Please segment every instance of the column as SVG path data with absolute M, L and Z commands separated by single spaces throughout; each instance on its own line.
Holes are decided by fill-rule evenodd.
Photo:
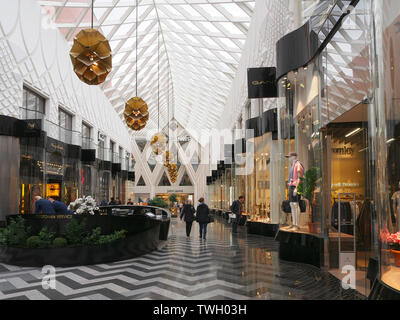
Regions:
M 20 159 L 20 146 L 19 139 L 15 137 L 5 136 L 0 136 L 0 204 L 1 202 L 0 211 L 0 223 L 4 222 L 7 215 L 19 214 L 19 193 Z

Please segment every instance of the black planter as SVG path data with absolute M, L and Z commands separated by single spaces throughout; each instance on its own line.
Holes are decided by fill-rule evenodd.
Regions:
M 93 246 L 84 246 L 57 248 L 36 248 L 0 247 L 0 262 L 23 267 L 42 267 L 45 265 L 51 265 L 55 267 L 67 267 L 89 265 L 119 261 L 133 258 L 150 252 L 157 249 L 159 243 L 160 231 L 160 224 L 152 229 L 145 232 L 127 236 L 125 239 L 121 239 L 108 244 Z
M 279 228 L 279 224 L 270 224 L 258 222 L 248 221 L 246 224 L 248 234 L 252 234 L 264 236 L 269 237 L 275 237 L 277 232 Z
M 106 215 L 102 216 L 98 215 L 92 216 L 66 215 L 23 215 L 27 225 L 31 227 L 33 234 L 38 234 L 43 227 L 47 227 L 50 231 L 55 232 L 59 237 L 64 235 L 67 224 L 73 219 L 80 221 L 86 218 L 86 227 L 88 232 L 97 227 L 101 227 L 103 234 L 110 234 L 116 231 L 125 230 L 128 232 L 127 237 L 108 244 L 92 246 L 82 246 L 58 248 L 28 248 L 0 246 L 0 262 L 8 264 L 26 267 L 41 267 L 45 265 L 51 265 L 57 267 L 64 267 L 86 265 L 111 262 L 134 258 L 157 249 L 161 239 L 167 241 L 170 221 L 167 217 L 161 220 L 151 218 L 145 215 L 137 214 L 136 215 L 124 217 Z

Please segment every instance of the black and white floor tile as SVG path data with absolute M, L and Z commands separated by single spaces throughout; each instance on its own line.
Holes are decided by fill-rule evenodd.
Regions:
M 56 269 L 56 289 L 46 289 L 42 287 L 43 270 L 35 268 L 23 268 L 0 264 L 0 299 L 82 299 L 86 300 L 131 299 L 155 299 L 159 300 L 172 299 L 182 300 L 189 299 L 201 300 L 228 299 L 237 300 L 258 299 L 313 300 L 330 299 L 364 299 L 364 297 L 352 290 L 343 290 L 338 280 L 329 274 L 311 266 L 280 261 L 278 257 L 278 243 L 271 238 L 249 235 L 243 230 L 237 235 L 231 235 L 230 227 L 223 222 L 217 221 L 209 226 L 206 242 L 198 238 L 198 227 L 195 223 L 190 240 L 186 238 L 184 224 L 180 221 L 173 221 L 169 239 L 160 250 L 134 259 L 115 263 Z

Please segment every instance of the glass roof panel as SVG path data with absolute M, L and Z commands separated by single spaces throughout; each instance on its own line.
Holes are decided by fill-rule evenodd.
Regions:
M 220 117 L 232 84 L 244 45 L 256 0 L 139 0 L 138 57 L 138 93 L 147 103 L 150 110 L 150 119 L 145 129 L 139 132 L 130 132 L 141 137 L 147 134 L 148 130 L 157 128 L 158 116 L 158 79 L 160 79 L 160 126 L 164 127 L 170 118 L 175 117 L 182 126 L 191 126 L 190 130 L 196 129 L 213 128 Z M 113 70 L 101 86 L 123 121 L 123 111 L 125 102 L 136 94 L 136 15 L 135 0 L 94 0 L 94 27 L 99 29 L 109 40 L 113 53 Z M 59 25 L 60 30 L 71 45 L 74 36 L 81 30 L 91 26 L 91 0 L 37 0 L 41 5 L 51 9 L 47 11 L 53 21 Z M 158 71 L 158 34 L 160 42 L 160 75 Z

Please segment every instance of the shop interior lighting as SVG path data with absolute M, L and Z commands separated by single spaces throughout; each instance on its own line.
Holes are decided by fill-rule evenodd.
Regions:
M 390 139 L 385 143 L 389 144 L 397 140 L 394 138 Z
M 361 128 L 358 128 L 354 130 L 346 135 L 345 137 L 348 138 L 356 134 L 362 130 Z

